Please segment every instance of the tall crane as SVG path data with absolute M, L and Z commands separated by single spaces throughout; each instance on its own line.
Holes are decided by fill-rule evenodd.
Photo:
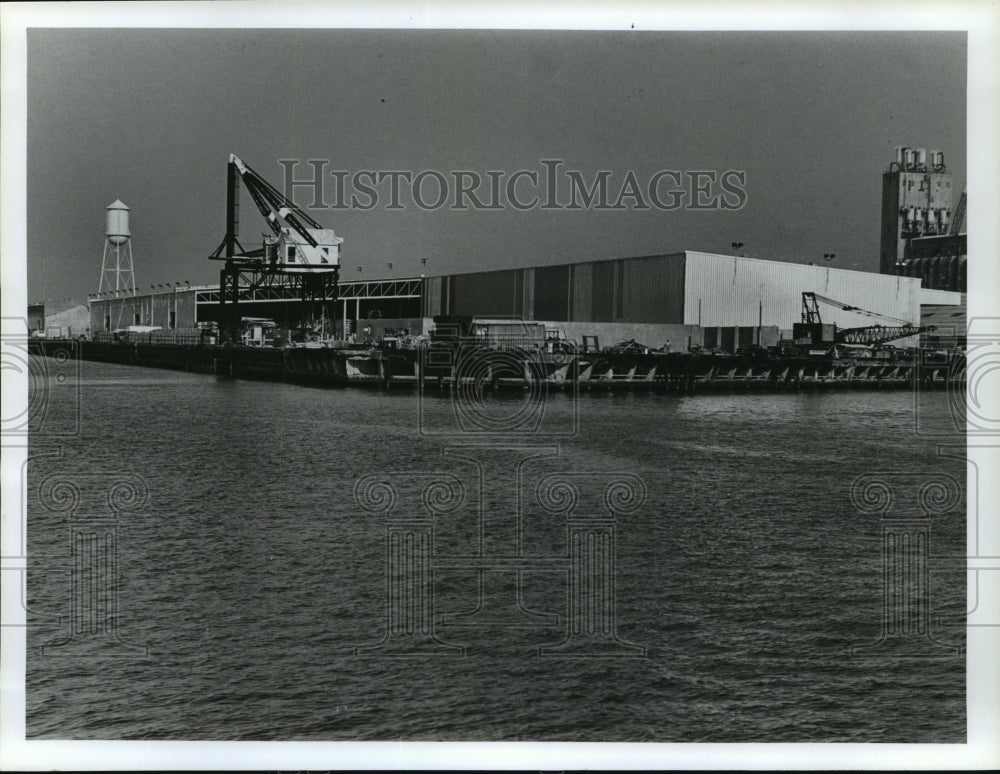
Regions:
M 916 326 L 905 320 L 870 311 L 812 292 L 802 292 L 802 321 L 793 325 L 793 337 L 797 339 L 808 338 L 811 344 L 850 344 L 875 345 L 915 335 L 926 331 L 933 330 L 933 326 Z M 887 326 L 881 324 L 845 329 L 837 329 L 836 325 L 823 325 L 818 302 L 822 302 L 844 311 L 849 311 L 873 318 L 880 318 L 893 324 Z
M 967 202 L 967 194 L 966 187 L 964 187 L 949 230 L 949 235 L 956 236 L 960 234 L 964 224 Z
M 263 287 L 282 288 L 282 298 L 289 289 L 300 297 L 306 324 L 320 305 L 323 320 L 331 319 L 325 306 L 338 297 L 340 245 L 344 242 L 332 229 L 326 229 L 233 153 L 228 163 L 226 233 L 219 246 L 209 257 L 214 260 L 225 260 L 225 266 L 220 271 L 220 301 L 222 316 L 221 327 L 231 340 L 236 340 L 240 323 L 238 308 L 241 293 L 249 295 Z M 239 213 L 241 181 L 271 230 L 271 235 L 265 235 L 261 249 L 246 251 L 239 239 Z

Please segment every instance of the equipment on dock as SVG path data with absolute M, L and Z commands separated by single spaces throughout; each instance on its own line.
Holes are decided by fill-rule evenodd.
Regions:
M 502 350 L 516 349 L 533 352 L 544 350 L 549 340 L 544 323 L 512 317 L 498 318 L 456 315 L 441 315 L 433 317 L 434 325 L 430 334 L 430 341 L 435 344 L 473 344 L 478 347 Z
M 933 330 L 933 326 L 916 326 L 907 321 L 870 311 L 832 299 L 814 292 L 802 292 L 802 321 L 793 325 L 793 338 L 796 343 L 803 343 L 811 346 L 841 344 L 866 345 L 872 346 L 915 335 L 929 330 Z M 879 324 L 839 330 L 835 324 L 823 324 L 818 305 L 820 301 L 845 311 L 850 311 L 870 317 L 883 319 L 894 324 L 890 325 Z
M 310 327 L 311 319 L 332 320 L 327 306 L 338 298 L 340 246 L 344 239 L 322 226 L 235 155 L 231 155 L 228 166 L 226 236 L 209 259 L 226 261 L 220 273 L 221 328 L 230 341 L 239 341 L 240 316 L 238 309 L 240 293 L 279 285 L 296 289 L 306 311 L 303 328 Z M 241 180 L 273 233 L 264 236 L 262 248 L 246 251 L 239 240 L 239 207 Z
M 259 317 L 242 317 L 241 322 L 241 331 L 240 342 L 246 346 L 274 346 L 279 340 L 277 335 L 277 325 L 272 319 Z

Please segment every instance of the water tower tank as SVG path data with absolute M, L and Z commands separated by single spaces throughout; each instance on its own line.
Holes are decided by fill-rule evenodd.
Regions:
M 129 208 L 119 200 L 117 200 L 107 207 L 107 216 L 106 235 L 108 239 L 112 244 L 119 245 L 125 243 L 130 238 L 129 223 Z

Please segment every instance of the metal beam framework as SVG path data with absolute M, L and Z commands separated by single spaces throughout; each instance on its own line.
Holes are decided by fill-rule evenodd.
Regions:
M 420 299 L 423 279 L 417 278 L 410 279 L 358 281 L 339 284 L 339 293 L 336 300 L 359 300 Z M 289 281 L 289 275 L 270 275 L 262 282 L 253 283 L 249 277 L 245 279 L 241 273 L 238 283 L 238 303 L 280 302 L 301 300 L 301 290 L 298 282 Z M 203 288 L 197 290 L 196 304 L 217 304 L 221 302 L 221 288 Z M 227 298 L 231 299 L 236 287 L 227 288 L 230 294 Z
M 304 305 L 306 320 L 318 318 L 330 319 L 329 304 L 338 300 L 339 284 L 339 267 L 335 266 L 312 272 L 284 272 L 255 260 L 229 259 L 220 271 L 220 283 L 218 297 L 221 317 L 220 326 L 222 334 L 234 342 L 238 339 L 240 322 L 239 305 L 246 291 L 268 290 L 278 287 L 289 294 L 286 299 L 296 299 Z
M 879 344 L 933 330 L 933 326 L 876 326 L 855 328 L 837 332 L 837 339 L 838 343 L 865 345 Z

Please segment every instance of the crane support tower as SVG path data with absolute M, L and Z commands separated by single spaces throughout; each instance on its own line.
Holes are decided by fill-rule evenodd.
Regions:
M 805 341 L 811 346 L 834 344 L 877 345 L 919 334 L 926 331 L 933 330 L 933 326 L 916 326 L 907 321 L 873 312 L 832 299 L 813 292 L 802 292 L 802 321 L 793 325 L 793 338 L 796 342 Z M 890 325 L 877 324 L 873 325 L 839 330 L 835 324 L 823 324 L 818 305 L 819 301 L 842 310 L 854 312 L 866 316 L 886 320 Z
M 344 240 L 333 231 L 322 226 L 235 155 L 230 155 L 227 173 L 226 235 L 209 259 L 226 261 L 220 272 L 220 332 L 231 341 L 237 341 L 240 323 L 239 302 L 241 293 L 269 287 L 294 288 L 302 303 L 302 328 L 309 328 L 316 319 L 333 320 L 328 306 L 338 299 L 339 284 L 340 247 Z M 245 187 L 270 228 L 271 234 L 264 234 L 262 248 L 246 251 L 239 239 L 239 216 L 241 184 Z

